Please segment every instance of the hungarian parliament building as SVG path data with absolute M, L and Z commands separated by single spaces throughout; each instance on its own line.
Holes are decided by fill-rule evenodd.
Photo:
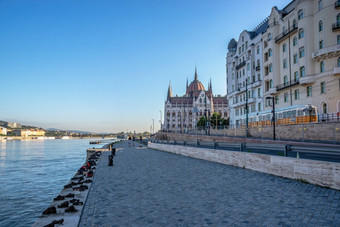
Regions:
M 186 94 L 182 96 L 173 96 L 171 84 L 169 86 L 167 96 L 167 100 L 165 101 L 164 120 L 163 124 L 162 129 L 168 131 L 182 132 L 186 132 L 194 129 L 199 119 L 206 114 L 208 119 L 213 113 L 217 113 L 221 114 L 221 117 L 226 119 L 229 117 L 228 110 L 228 102 L 226 98 L 220 95 L 214 96 L 213 94 L 211 80 L 208 86 L 208 90 L 206 90 L 202 83 L 198 80 L 197 69 L 195 68 L 194 80 L 188 86 L 188 80 L 186 87 Z

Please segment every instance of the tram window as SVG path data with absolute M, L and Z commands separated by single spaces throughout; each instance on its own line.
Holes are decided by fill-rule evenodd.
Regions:
M 279 119 L 282 119 L 283 118 L 283 114 L 281 113 L 279 113 Z
M 292 117 L 296 117 L 297 116 L 297 112 L 298 111 L 294 110 L 292 112 Z
M 315 108 L 312 108 L 310 112 L 311 117 L 312 116 L 315 116 L 316 114 Z
M 267 120 L 270 120 L 271 118 L 271 114 L 267 114 Z
M 259 116 L 259 121 L 262 121 L 262 116 Z
M 283 112 L 283 118 L 287 118 L 287 112 Z
M 303 111 L 302 110 L 298 110 L 297 113 L 298 116 L 303 116 Z

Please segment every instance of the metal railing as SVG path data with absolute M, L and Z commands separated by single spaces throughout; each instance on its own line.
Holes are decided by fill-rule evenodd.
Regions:
M 284 31 L 275 38 L 275 42 L 279 42 L 280 41 L 287 36 L 298 29 L 298 26 L 296 24 L 292 25 L 289 29 L 288 27 L 288 30 Z
M 285 83 L 281 84 L 277 86 L 276 85 L 277 91 L 280 90 L 293 86 L 299 84 L 299 80 L 293 80 L 289 81 Z
M 340 8 L 340 1 L 336 1 L 334 5 L 335 9 L 336 9 Z
M 274 144 L 252 143 L 242 143 L 220 142 L 213 142 L 203 141 L 198 139 L 195 141 L 187 141 L 165 140 L 150 140 L 150 142 L 155 143 L 184 146 L 202 148 L 220 150 L 242 152 L 263 154 L 266 155 L 282 156 L 286 157 L 318 160 L 336 162 L 340 162 L 340 146 L 320 146 L 310 145 L 312 146 L 304 145 L 278 144 Z
M 337 23 L 333 23 L 332 26 L 332 30 L 334 31 L 340 28 L 340 22 L 335 22 Z
M 245 60 L 244 62 L 243 60 L 241 63 L 236 66 L 236 70 L 237 70 L 246 64 Z

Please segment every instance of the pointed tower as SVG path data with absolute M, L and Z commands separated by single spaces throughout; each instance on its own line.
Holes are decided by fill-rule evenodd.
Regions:
M 172 96 L 172 93 L 171 82 L 169 82 L 168 92 L 167 97 L 167 101 L 169 101 Z
M 188 83 L 188 79 L 187 77 L 186 88 L 186 95 L 188 92 L 188 87 L 189 87 Z
M 195 65 L 195 75 L 194 80 L 198 80 L 197 71 L 197 67 Z

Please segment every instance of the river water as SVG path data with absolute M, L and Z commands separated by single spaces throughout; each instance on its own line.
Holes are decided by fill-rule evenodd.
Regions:
M 63 188 L 64 185 L 69 181 L 84 162 L 86 158 L 86 149 L 92 147 L 100 147 L 104 145 L 90 145 L 88 139 L 72 139 L 70 140 L 30 140 L 24 141 L 16 140 L 4 142 L 0 142 L 0 226 L 31 226 Z

